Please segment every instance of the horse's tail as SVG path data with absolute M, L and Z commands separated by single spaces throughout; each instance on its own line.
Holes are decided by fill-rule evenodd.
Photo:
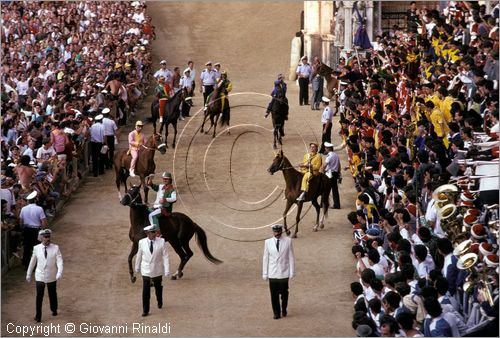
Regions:
M 223 262 L 222 261 L 214 257 L 210 252 L 208 248 L 207 239 L 206 233 L 205 232 L 200 226 L 193 222 L 195 229 L 197 242 L 205 257 L 211 262 L 215 264 L 219 264 Z
M 158 112 L 159 106 L 159 101 L 156 99 L 151 102 L 151 121 L 155 123 L 159 116 L 159 110 Z

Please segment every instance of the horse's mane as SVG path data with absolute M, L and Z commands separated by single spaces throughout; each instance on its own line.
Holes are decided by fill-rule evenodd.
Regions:
M 318 67 L 317 71 L 319 75 L 325 77 L 330 75 L 334 72 L 332 68 L 323 63 L 320 63 L 322 64 Z

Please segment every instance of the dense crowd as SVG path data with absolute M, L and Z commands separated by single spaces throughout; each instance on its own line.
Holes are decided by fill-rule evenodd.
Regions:
M 390 32 L 377 37 L 371 48 L 362 53 L 347 53 L 336 69 L 339 81 L 338 104 L 342 136 L 347 146 L 349 166 L 358 191 L 355 210 L 347 216 L 354 230 L 352 252 L 356 262 L 356 270 L 359 280 L 352 283 L 350 288 L 355 301 L 352 325 L 359 336 L 498 336 L 498 142 L 498 54 L 498 4 L 489 12 L 476 2 L 451 2 L 444 11 L 417 9 L 416 3 L 411 4 L 406 28 L 393 27 Z
M 129 117 L 133 116 L 138 102 L 146 93 L 151 71 L 151 53 L 150 42 L 155 38 L 150 16 L 146 15 L 146 5 L 138 1 L 130 2 L 19 2 L 15 1 L 1 6 L 2 19 L 1 38 L 2 43 L 1 94 L 2 120 L 0 157 L 2 174 L 1 181 L 2 231 L 12 230 L 7 233 L 11 240 L 11 250 L 15 255 L 20 232 L 26 225 L 36 227 L 42 224 L 20 224 L 19 215 L 26 202 L 25 197 L 36 191 L 36 203 L 44 208 L 44 217 L 54 216 L 56 203 L 62 198 L 70 195 L 87 169 L 89 161 L 89 144 L 93 120 L 107 109 L 110 121 L 123 126 Z

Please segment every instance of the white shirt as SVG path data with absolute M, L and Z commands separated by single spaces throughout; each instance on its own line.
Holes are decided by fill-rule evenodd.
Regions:
M 34 203 L 32 203 L 25 206 L 21 209 L 20 216 L 21 225 L 26 226 L 30 228 L 37 228 L 41 227 L 43 221 L 46 217 L 42 207 L 39 206 Z
M 103 143 L 104 141 L 104 127 L 102 123 L 96 122 L 90 128 L 91 142 Z
M 201 74 L 200 76 L 200 80 L 201 80 L 204 86 L 209 85 L 215 85 L 216 78 L 216 74 L 213 69 L 210 72 L 206 69 L 204 69 Z
M 21 81 L 17 81 L 16 88 L 18 95 L 27 95 L 27 92 L 29 88 L 28 82 L 29 84 L 29 80 L 27 80 L 23 82 Z
M 440 225 L 440 219 L 437 215 L 437 211 L 434 198 L 429 203 L 426 210 L 425 218 L 427 221 L 431 221 L 435 223 L 434 228 L 433 230 L 435 235 L 443 239 L 446 235 Z
M 43 146 L 38 149 L 36 157 L 38 161 L 46 161 L 50 159 L 52 157 L 56 155 L 56 153 L 55 149 L 51 146 L 47 149 L 43 148 L 45 147 Z
M 102 123 L 104 127 L 104 136 L 113 136 L 115 135 L 115 131 L 118 129 L 116 125 L 115 121 L 109 118 L 105 117 L 102 122 Z
M 13 207 L 16 203 L 15 198 L 14 200 L 14 195 L 10 189 L 6 189 L 2 188 L 1 190 L 0 188 L 0 199 L 4 200 L 7 202 L 6 205 L 6 212 L 9 214 L 13 213 L 12 212 L 12 205 Z
M 448 267 L 451 263 L 452 265 L 452 253 L 451 253 L 444 257 L 444 262 L 442 270 L 442 275 L 445 277 L 447 277 L 447 273 Z
M 428 254 L 425 260 L 419 263 L 418 262 L 417 269 L 416 269 L 418 274 L 420 278 L 425 278 L 427 277 L 429 272 L 435 268 L 435 265 L 433 260 L 431 256 Z
M 157 79 L 162 76 L 165 77 L 167 83 L 170 82 L 171 82 L 172 74 L 170 70 L 168 69 L 159 69 L 159 70 L 155 72 L 154 77 Z
M 137 13 L 137 12 L 133 14 L 132 18 L 135 22 L 140 23 L 144 22 L 145 20 L 144 13 L 140 12 L 141 13 Z
M 180 80 L 180 87 L 183 88 L 192 88 L 193 80 L 191 77 L 183 76 Z
M 310 76 L 312 70 L 310 65 L 307 63 L 305 64 L 300 64 L 297 66 L 296 73 L 298 73 L 298 75 L 308 79 Z
M 327 122 L 331 122 L 333 118 L 333 112 L 330 106 L 326 106 L 322 114 L 322 116 L 321 120 L 322 124 L 326 124 Z
M 334 151 L 330 151 L 327 155 L 325 161 L 325 173 L 328 177 L 332 178 L 331 177 L 332 172 L 340 172 L 340 162 L 339 157 Z

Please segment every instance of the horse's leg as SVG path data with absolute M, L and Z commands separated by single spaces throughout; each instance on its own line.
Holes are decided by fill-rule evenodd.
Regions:
M 324 221 L 328 214 L 329 205 L 329 201 L 330 189 L 326 189 L 328 190 L 322 193 L 321 205 L 323 212 L 321 219 L 320 225 L 320 229 L 323 229 L 324 227 Z
M 172 147 L 175 148 L 176 144 L 177 128 L 177 118 L 174 123 L 172 123 L 174 130 L 174 137 Z M 166 143 L 166 140 L 165 141 Z
M 201 128 L 200 133 L 203 133 L 204 131 L 204 126 L 208 116 L 207 112 L 205 112 Z
M 277 148 L 276 142 L 278 137 L 277 135 L 277 131 L 275 127 L 273 134 L 273 149 L 277 149 Z
M 218 113 L 215 117 L 214 129 L 213 134 L 213 138 L 215 138 L 216 134 L 216 129 L 219 118 L 219 114 Z
M 313 205 L 316 210 L 316 222 L 314 226 L 313 227 L 313 231 L 316 232 L 318 230 L 319 222 L 320 207 L 318 203 L 317 198 L 311 200 L 311 201 Z
M 213 126 L 214 120 L 214 116 L 212 115 L 210 115 L 210 125 L 209 129 L 205 131 L 205 135 L 206 133 L 207 135 Z
M 292 238 L 296 238 L 297 236 L 300 219 L 302 207 L 303 206 L 303 202 L 298 202 L 297 205 L 296 223 L 296 225 L 294 233 L 292 237 Z
M 293 204 L 294 203 L 293 200 L 291 200 L 287 199 L 287 203 L 285 209 L 283 213 L 283 217 L 285 232 L 288 235 L 290 235 L 290 231 L 287 228 L 287 224 L 286 220 L 287 214 L 289 210 Z
M 167 142 L 168 136 L 168 129 L 169 123 L 166 123 L 165 126 L 165 145 L 167 149 L 168 147 L 168 140 Z
M 177 271 L 176 274 L 178 279 L 182 278 L 183 274 L 183 270 L 185 266 L 189 260 L 193 255 L 193 253 L 189 246 L 189 243 L 191 238 L 187 238 L 180 241 L 182 248 L 185 253 L 185 258 L 181 261 Z
M 132 261 L 133 257 L 137 254 L 138 250 L 138 240 L 133 242 L 128 258 L 129 271 L 130 277 L 132 283 L 135 283 L 136 279 L 136 278 L 134 275 L 134 273 L 132 265 Z
M 179 276 L 179 272 L 182 262 L 185 260 L 186 254 L 183 249 L 181 243 L 178 238 L 169 238 L 168 240 L 175 251 L 178 255 L 180 259 L 180 262 L 179 267 L 175 274 L 173 274 L 171 278 L 172 280 L 176 280 Z M 184 263 L 183 267 L 186 264 Z
M 139 178 L 141 179 L 141 183 L 143 186 L 144 191 L 145 203 L 146 205 L 148 202 L 148 195 L 149 189 L 147 185 L 145 183 L 145 178 L 146 177 L 142 176 Z

